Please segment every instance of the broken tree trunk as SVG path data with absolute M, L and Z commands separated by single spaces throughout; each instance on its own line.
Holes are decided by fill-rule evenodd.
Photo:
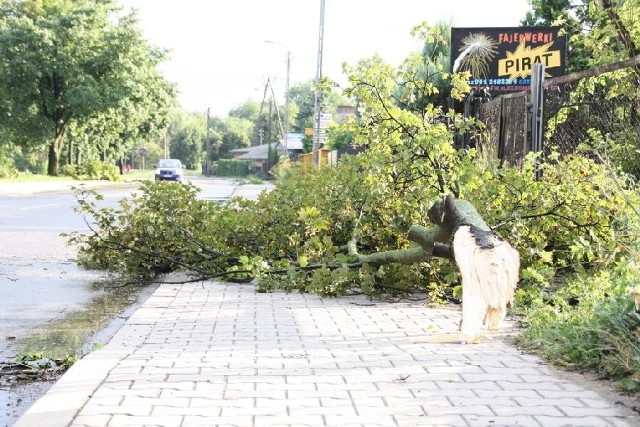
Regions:
M 425 261 L 434 256 L 454 260 L 461 274 L 462 288 L 462 320 L 459 334 L 447 337 L 429 337 L 426 342 L 448 342 L 452 341 L 477 342 L 481 339 L 484 330 L 498 330 L 506 315 L 507 308 L 513 301 L 514 292 L 518 281 L 520 264 L 518 252 L 503 239 L 494 234 L 472 204 L 467 201 L 448 195 L 432 204 L 427 215 L 434 224 L 431 228 L 414 225 L 409 230 L 408 239 L 419 245 L 405 250 L 396 250 L 366 255 L 357 253 L 354 239 L 348 245 L 350 254 L 357 256 L 360 262 L 378 265 L 393 263 L 411 263 Z
M 493 330 L 499 329 L 507 313 L 507 307 L 513 304 L 514 291 L 518 281 L 519 265 L 519 253 L 505 241 L 491 232 L 486 232 L 469 225 L 465 225 L 458 228 L 454 236 L 453 243 L 455 260 L 462 277 L 462 322 L 460 328 L 460 332 L 472 341 L 479 340 L 484 329 Z

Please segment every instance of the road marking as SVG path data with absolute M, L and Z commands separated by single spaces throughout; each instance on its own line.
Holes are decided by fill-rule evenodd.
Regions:
M 60 204 L 58 203 L 51 203 L 53 204 L 40 205 L 25 207 L 18 208 L 17 210 L 28 210 L 45 208 L 50 207 L 60 206 Z

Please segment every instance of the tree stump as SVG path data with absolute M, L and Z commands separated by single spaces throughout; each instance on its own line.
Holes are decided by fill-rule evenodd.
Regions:
M 458 228 L 453 239 L 453 249 L 455 256 L 455 261 L 461 274 L 462 284 L 462 321 L 460 327 L 461 334 L 471 342 L 479 341 L 485 329 L 494 331 L 499 329 L 507 313 L 507 307 L 512 306 L 514 293 L 518 280 L 520 262 L 518 252 L 505 241 L 491 232 L 482 231 L 470 225 L 465 225 Z
M 506 241 L 493 232 L 470 202 L 447 195 L 430 206 L 428 216 L 435 226 L 428 228 L 415 225 L 410 228 L 407 238 L 419 246 L 403 250 L 396 250 L 365 255 L 356 253 L 355 239 L 349 245 L 349 253 L 358 256 L 359 261 L 376 265 L 392 263 L 403 263 L 407 264 L 424 261 L 434 256 L 446 258 L 455 262 L 461 274 L 462 290 L 462 320 L 460 326 L 460 333 L 425 337 L 421 342 L 462 342 L 475 343 L 480 341 L 485 330 L 498 330 L 506 315 L 508 307 L 513 304 L 514 293 L 519 279 L 520 262 L 519 253 Z

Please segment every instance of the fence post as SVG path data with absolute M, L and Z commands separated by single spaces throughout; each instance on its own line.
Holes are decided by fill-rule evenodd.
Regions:
M 531 117 L 531 151 L 538 153 L 543 150 L 543 141 L 542 136 L 543 132 L 543 107 L 544 103 L 543 94 L 543 87 L 545 67 L 542 63 L 535 63 L 532 68 L 531 81 L 532 112 Z M 540 172 L 536 167 L 536 177 L 539 178 Z

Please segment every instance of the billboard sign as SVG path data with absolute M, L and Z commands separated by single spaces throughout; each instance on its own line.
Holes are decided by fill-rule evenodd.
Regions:
M 471 76 L 468 82 L 471 87 L 487 88 L 492 95 L 527 90 L 530 86 L 533 63 L 545 64 L 545 77 L 550 78 L 565 75 L 566 49 L 566 37 L 559 34 L 561 28 L 553 27 L 517 27 L 509 28 L 487 27 L 485 28 L 451 28 L 451 71 L 456 72 L 470 71 Z
M 287 150 L 302 150 L 303 148 L 303 139 L 304 135 L 301 133 L 287 133 L 286 136 L 286 146 Z

